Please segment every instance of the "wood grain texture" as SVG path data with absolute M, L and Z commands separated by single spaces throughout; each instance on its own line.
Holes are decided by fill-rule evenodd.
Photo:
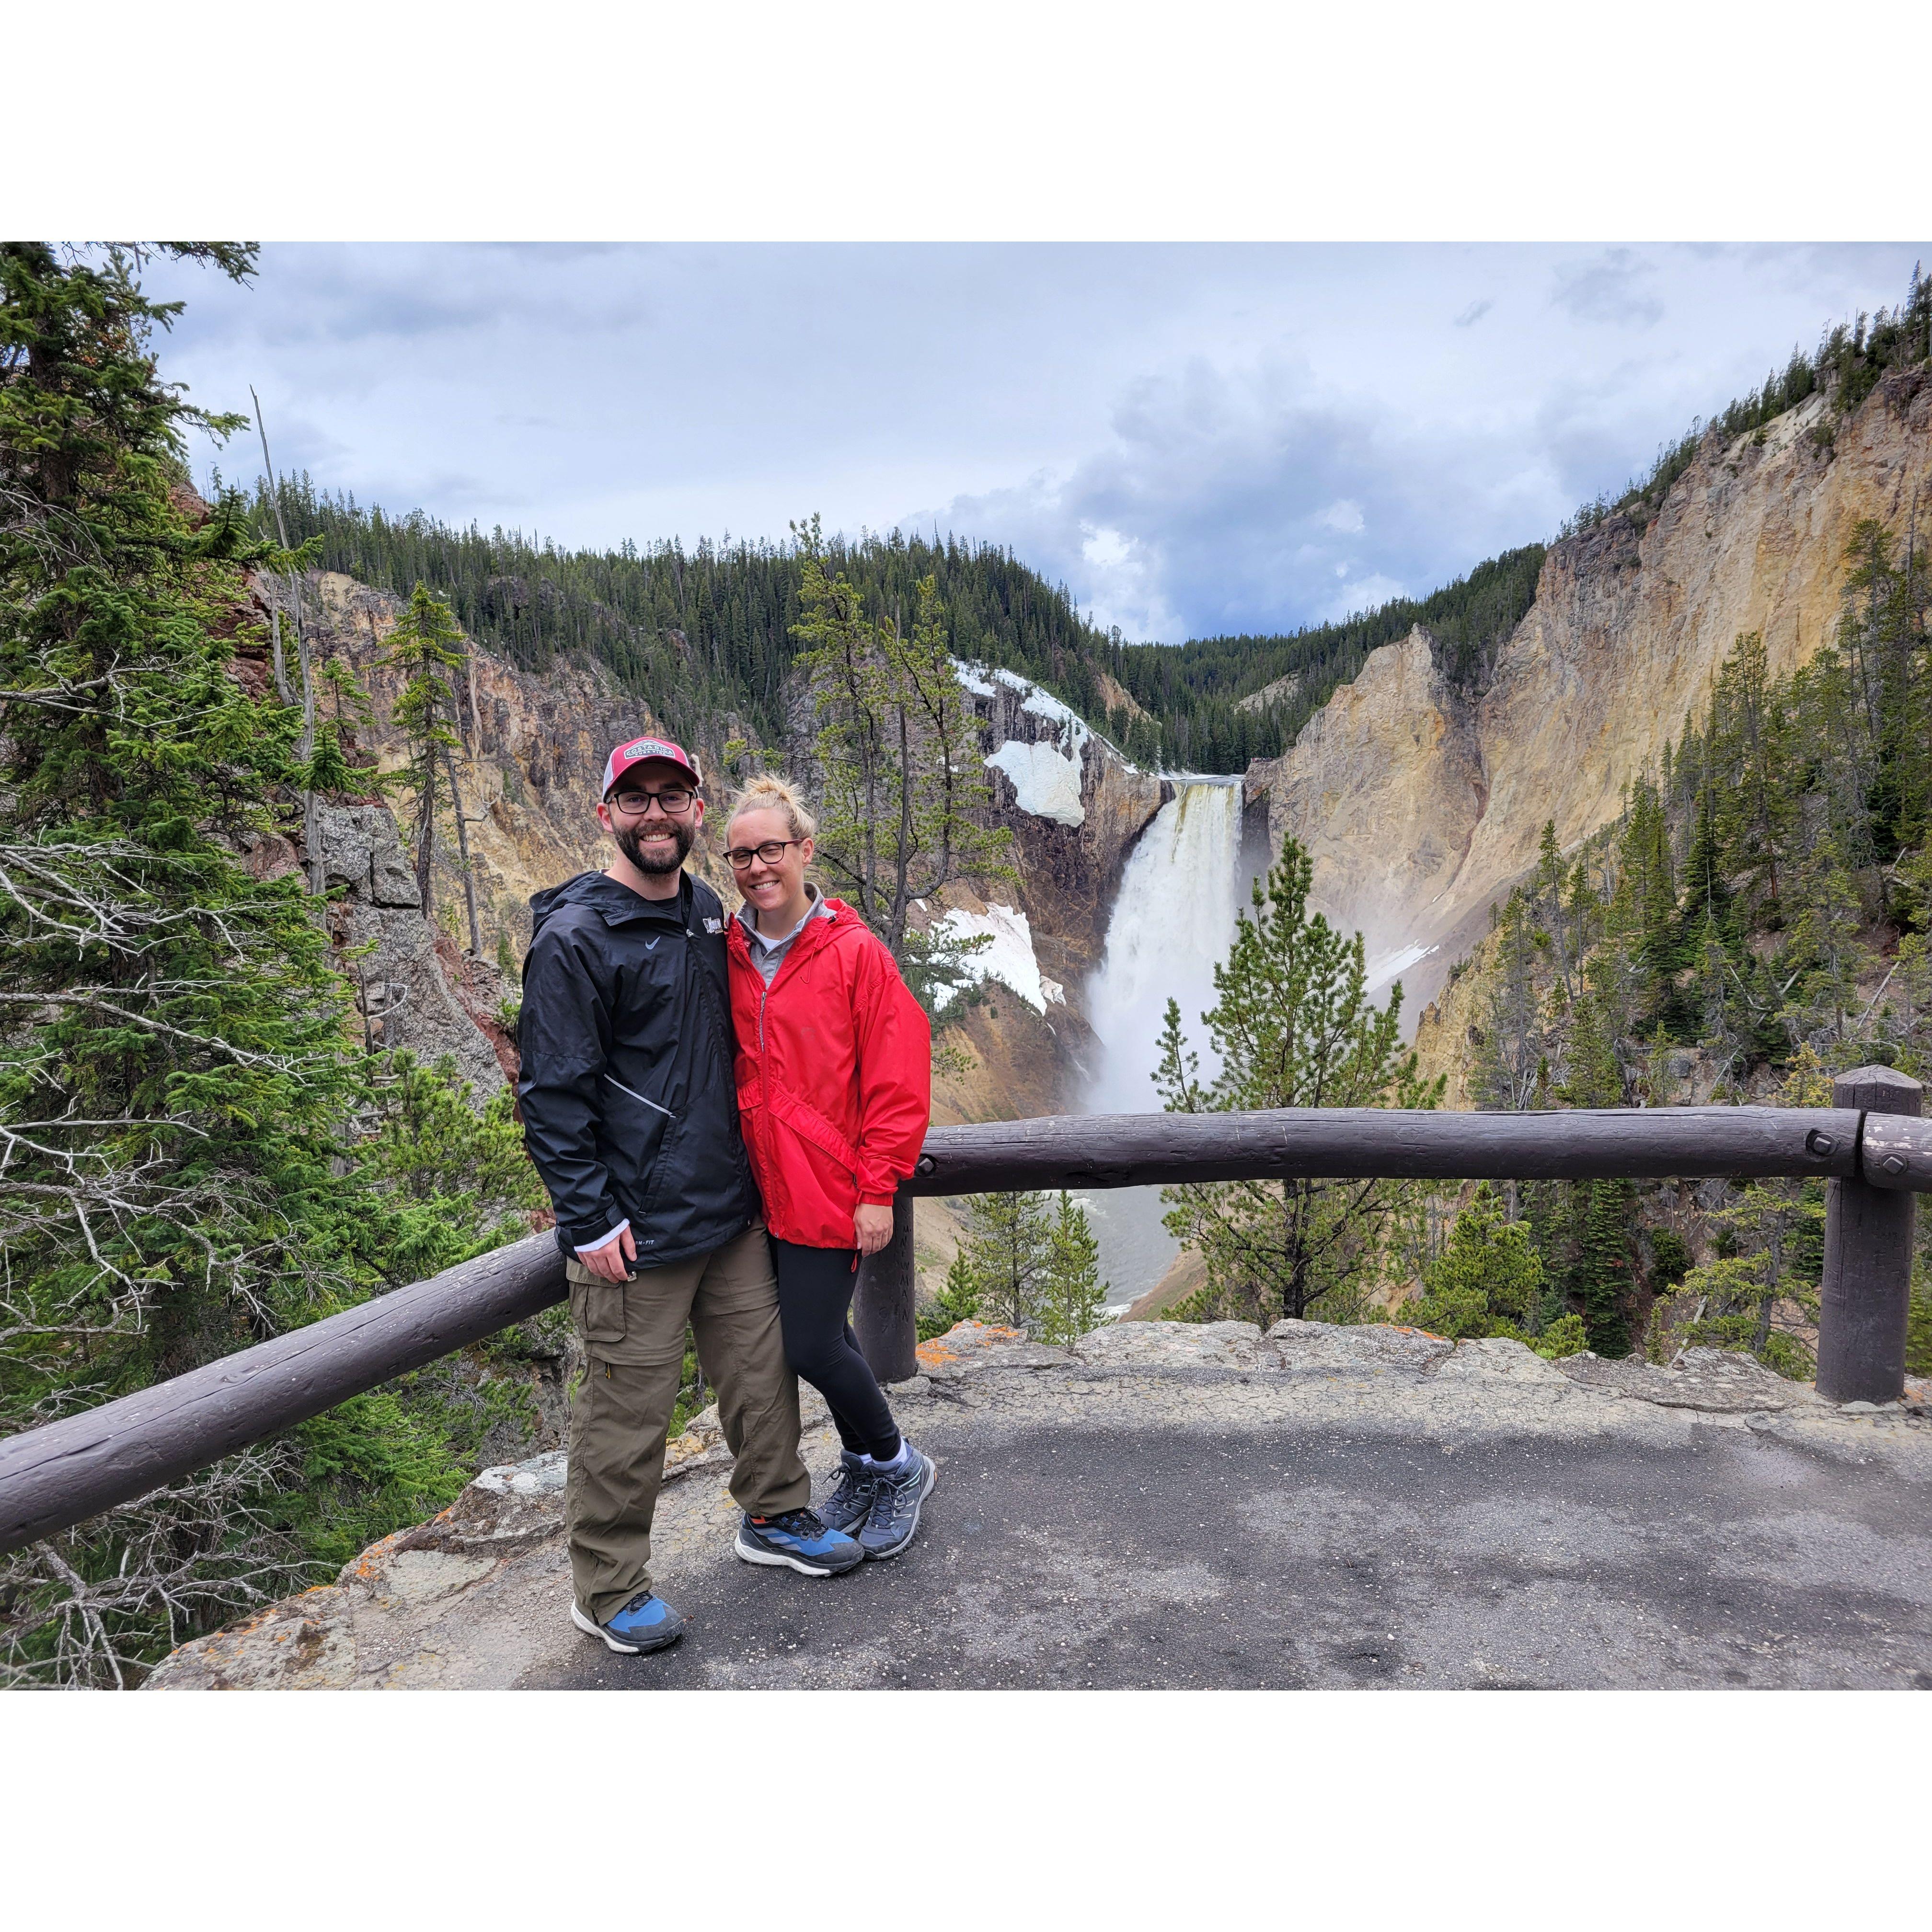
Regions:
M 1926 1158 L 1921 1084 L 1888 1067 L 1868 1065 L 1836 1076 L 1832 1095 L 1838 1106 L 1862 1109 L 1860 1175 L 1834 1181 L 1828 1190 L 1816 1381 L 1819 1394 L 1834 1402 L 1897 1400 L 1903 1394 L 1915 1219 L 1915 1178 L 1932 1179 L 1932 1160 Z
M 1330 1108 L 1191 1115 L 1074 1116 L 937 1128 L 930 1132 L 910 1191 L 946 1195 L 1008 1190 L 1111 1187 L 1256 1178 L 1582 1178 L 1787 1175 L 1835 1177 L 1856 1173 L 1857 1112 L 1720 1107 L 1485 1114 Z
M 909 1192 L 902 1189 L 894 1202 L 894 1234 L 885 1249 L 861 1263 L 852 1313 L 854 1330 L 862 1353 L 881 1384 L 905 1381 L 917 1372 L 916 1291 L 913 1200 Z
M 0 1442 L 0 1552 L 16 1548 L 140 1496 L 400 1374 L 467 1346 L 565 1298 L 564 1262 L 552 1235 L 543 1233 L 128 1396 Z

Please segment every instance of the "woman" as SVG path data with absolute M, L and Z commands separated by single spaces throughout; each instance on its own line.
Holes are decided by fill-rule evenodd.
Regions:
M 745 902 L 728 937 L 741 1126 L 772 1238 L 784 1346 L 792 1368 L 825 1396 L 842 1441 L 840 1480 L 818 1512 L 830 1527 L 854 1535 L 870 1558 L 895 1556 L 910 1542 L 937 1464 L 902 1438 L 878 1383 L 858 1348 L 848 1316 L 860 1258 L 882 1250 L 892 1234 L 894 1192 L 918 1160 L 930 1117 L 931 1027 L 886 948 L 850 908 L 806 883 L 815 824 L 792 785 L 770 775 L 752 781 L 739 797 L 727 830 L 727 855 Z

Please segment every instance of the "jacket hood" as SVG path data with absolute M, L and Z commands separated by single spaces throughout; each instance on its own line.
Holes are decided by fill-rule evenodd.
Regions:
M 682 918 L 682 911 L 674 914 L 670 908 L 686 907 L 693 886 L 690 874 L 682 874 L 679 898 L 675 901 L 651 902 L 600 872 L 586 872 L 554 887 L 548 888 L 530 896 L 533 937 L 551 916 L 563 907 L 577 904 L 596 911 L 610 920 L 622 920 L 649 913 Z

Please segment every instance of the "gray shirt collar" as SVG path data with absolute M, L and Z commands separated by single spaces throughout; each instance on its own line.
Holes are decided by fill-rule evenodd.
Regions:
M 808 902 L 807 911 L 790 931 L 776 938 L 768 938 L 759 930 L 754 913 L 748 903 L 742 905 L 738 916 L 750 939 L 767 953 L 788 946 L 803 929 L 804 926 L 815 917 L 832 917 L 817 885 L 807 884 L 806 890 Z

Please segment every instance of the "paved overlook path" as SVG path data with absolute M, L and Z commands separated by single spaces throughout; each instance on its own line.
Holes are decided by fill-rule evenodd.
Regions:
M 918 1542 L 902 1558 L 825 1581 L 741 1564 L 727 1550 L 734 1521 L 714 1424 L 680 1439 L 659 1511 L 658 1586 L 690 1622 L 682 1644 L 657 1658 L 620 1658 L 569 1628 L 556 1454 L 483 1476 L 441 1517 L 374 1546 L 329 1586 L 175 1653 L 148 1688 L 1412 1687 L 1932 1687 L 1932 1419 L 1920 1387 L 1903 1409 L 1847 1413 L 1738 1358 L 1698 1350 L 1674 1371 L 1583 1358 L 1552 1366 L 1514 1342 L 1449 1343 L 1392 1328 L 1130 1323 L 1100 1330 L 1068 1352 L 970 1325 L 921 1350 L 926 1372 L 895 1398 L 908 1431 L 942 1466 Z M 806 1454 L 821 1480 L 836 1462 L 836 1442 L 818 1407 Z

